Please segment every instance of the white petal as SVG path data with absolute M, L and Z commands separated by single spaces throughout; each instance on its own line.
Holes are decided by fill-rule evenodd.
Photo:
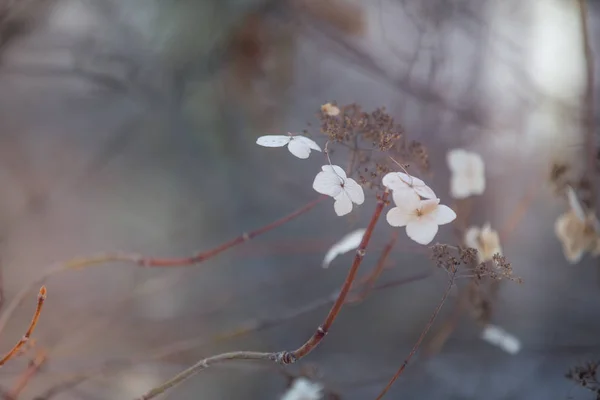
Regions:
M 446 155 L 448 165 L 451 171 L 460 173 L 468 168 L 470 160 L 469 154 L 470 153 L 463 149 L 455 149 L 448 151 L 447 156 Z
M 256 143 L 261 146 L 266 147 L 282 147 L 286 145 L 291 142 L 291 137 L 286 135 L 265 135 L 267 136 L 262 136 L 257 139 Z
M 439 205 L 435 211 L 435 221 L 438 225 L 442 225 L 447 224 L 451 222 L 456 219 L 456 213 L 449 207 L 445 205 Z
M 486 183 L 485 179 L 485 175 L 481 174 L 480 174 L 471 179 L 471 193 L 475 195 L 480 195 L 484 193 L 485 191 Z
M 405 190 L 399 190 L 393 191 L 392 195 L 395 205 L 401 209 L 413 212 L 420 206 L 420 199 L 414 190 L 409 188 Z
M 409 187 L 410 180 L 407 174 L 396 172 L 390 172 L 385 175 L 382 179 L 382 184 L 386 187 L 392 190 L 399 190 L 404 188 Z
M 471 161 L 471 167 L 474 175 L 477 176 L 485 176 L 485 164 L 483 159 L 480 154 L 474 153 L 470 153 Z
M 584 209 L 577 196 L 573 188 L 569 184 L 567 187 L 567 196 L 570 208 L 571 208 L 577 217 L 580 221 L 585 222 L 586 218 Z
M 347 178 L 344 184 L 343 190 L 344 190 L 351 200 L 353 202 L 358 205 L 363 204 L 365 199 L 364 194 L 363 188 L 354 180 L 350 178 Z
M 405 226 L 416 218 L 413 213 L 408 213 L 407 210 L 397 207 L 392 207 L 386 215 L 386 219 L 389 224 L 394 227 L 400 227 Z
M 420 244 L 425 245 L 429 244 L 434 238 L 438 231 L 438 226 L 435 222 L 429 219 L 420 218 L 422 219 L 414 221 L 409 222 L 406 226 L 406 232 L 409 238 Z
M 473 227 L 469 227 L 465 234 L 465 238 L 464 239 L 465 245 L 471 248 L 477 249 L 479 252 L 479 241 L 478 239 L 481 233 L 481 231 L 478 227 L 472 226 Z
M 419 196 L 426 199 L 433 199 L 437 197 L 435 193 L 431 188 L 424 184 L 419 186 L 414 186 L 414 189 Z
M 325 256 L 322 264 L 323 268 L 327 268 L 334 259 L 339 255 L 346 253 L 359 247 L 365 233 L 367 229 L 358 229 L 346 235 L 329 249 Z
M 294 139 L 292 140 L 291 140 L 288 146 L 290 153 L 301 159 L 306 159 L 309 157 L 311 150 L 307 145 L 300 141 Z
M 463 199 L 469 197 L 471 194 L 471 181 L 463 175 L 455 174 L 451 176 L 450 192 L 451 196 L 456 199 Z
M 507 332 L 503 329 L 497 326 L 489 324 L 484 329 L 482 332 L 481 337 L 483 340 L 491 344 L 499 347 L 510 354 L 515 354 L 519 352 L 521 347 L 520 341 L 513 335 Z
M 333 198 L 335 199 L 334 206 L 334 210 L 338 216 L 343 216 L 351 212 L 353 207 L 352 202 L 346 192 L 342 191 L 338 195 Z
M 318 144 L 314 141 L 313 140 L 303 136 L 299 135 L 296 135 L 292 137 L 292 141 L 297 141 L 302 143 L 309 147 L 310 149 L 315 150 L 321 152 L 322 150 Z
M 295 379 L 292 385 L 288 390 L 281 398 L 281 400 L 321 400 L 323 396 L 323 386 L 318 383 L 309 381 L 309 380 L 303 377 Z
M 313 189 L 319 193 L 327 195 L 334 197 L 338 195 L 342 192 L 342 189 L 339 177 L 332 173 L 323 171 L 318 173 L 314 180 L 313 185 Z
M 336 165 L 326 165 L 322 166 L 322 171 L 332 173 L 345 180 L 346 178 L 346 174 L 344 170 L 340 167 Z

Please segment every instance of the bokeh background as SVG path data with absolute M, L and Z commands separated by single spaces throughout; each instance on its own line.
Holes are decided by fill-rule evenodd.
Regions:
M 600 358 L 600 278 L 597 260 L 588 257 L 575 266 L 566 263 L 552 226 L 567 202 L 555 195 L 548 175 L 553 162 L 569 163 L 574 178 L 583 172 L 593 121 L 581 121 L 582 109 L 599 106 L 589 100 L 599 87 L 588 79 L 580 0 L 495 1 L 447 0 L 180 0 L 6 0 L 0 3 L 0 254 L 3 311 L 20 290 L 55 262 L 102 251 L 123 250 L 151 256 L 181 256 L 205 249 L 285 215 L 317 197 L 310 185 L 323 160 L 317 155 L 301 161 L 285 151 L 256 147 L 257 136 L 305 130 L 318 134 L 317 112 L 323 102 L 358 103 L 367 111 L 384 106 L 411 138 L 428 146 L 432 174 L 428 179 L 445 204 L 451 204 L 445 152 L 460 147 L 479 152 L 486 161 L 487 192 L 473 201 L 472 225 L 512 226 L 503 250 L 523 284 L 502 283 L 491 319 L 522 341 L 522 351 L 513 356 L 480 340 L 480 327 L 465 313 L 441 350 L 429 355 L 419 353 L 388 395 L 389 399 L 591 399 L 595 396 L 563 377 L 570 367 Z M 328 270 L 320 267 L 325 251 L 348 231 L 365 226 L 375 204 L 375 192 L 368 192 L 366 204 L 348 217 L 338 219 L 327 201 L 297 220 L 197 266 L 159 269 L 112 264 L 54 276 L 47 281 L 48 299 L 35 334 L 36 348 L 0 369 L 0 387 L 9 391 L 23 375 L 38 351 L 46 351 L 46 359 L 20 394 L 19 399 L 132 399 L 200 359 L 222 351 L 294 349 L 309 337 L 329 309 L 320 307 L 267 329 L 220 341 L 219 335 L 265 318 L 284 316 L 327 296 L 339 287 L 350 265 L 351 255 L 341 256 Z M 401 232 L 381 282 L 432 272 L 427 278 L 371 294 L 362 304 L 346 307 L 322 345 L 288 372 L 296 374 L 309 370 L 341 399 L 373 399 L 403 361 L 443 294 L 449 277 Z M 208 369 L 163 397 L 171 399 L 278 399 L 286 388 L 287 376 L 272 365 L 234 364 Z M 35 289 L 0 335 L 0 345 L 7 351 L 25 330 L 34 307 Z M 592 51 L 600 55 L 600 6 L 588 0 L 586 17 Z M 362 268 L 372 268 L 392 229 L 381 222 Z M 453 315 L 463 281 L 459 280 L 432 330 L 430 339 Z M 456 244 L 451 227 L 443 227 L 437 240 Z M 531 190 L 535 194 L 523 214 L 518 211 Z M 150 357 L 170 346 L 182 346 L 161 357 Z M 80 373 L 87 379 L 64 388 Z M 600 56 L 591 55 L 595 72 Z

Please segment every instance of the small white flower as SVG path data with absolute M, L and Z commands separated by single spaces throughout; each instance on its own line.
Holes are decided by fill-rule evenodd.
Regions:
M 354 180 L 347 177 L 344 171 L 341 167 L 334 165 L 325 165 L 315 178 L 313 184 L 313 189 L 319 193 L 333 197 L 335 199 L 334 206 L 335 211 L 338 216 L 342 216 L 351 212 L 353 207 L 352 203 L 359 205 L 364 202 L 364 193 L 362 187 Z
M 421 197 L 427 199 L 433 199 L 437 197 L 433 190 L 430 188 L 420 179 L 402 172 L 392 172 L 385 175 L 382 180 L 383 185 L 393 191 L 393 195 L 400 198 L 408 193 L 416 192 Z
M 521 344 L 518 338 L 502 329 L 502 328 L 494 325 L 488 324 L 482 332 L 481 337 L 483 340 L 491 344 L 499 347 L 503 350 L 513 355 L 519 352 L 521 348 Z
M 327 115 L 330 116 L 335 116 L 339 115 L 340 111 L 338 107 L 329 103 L 327 103 L 321 106 L 321 111 Z
M 331 262 L 338 256 L 346 253 L 359 247 L 365 233 L 367 229 L 358 229 L 346 235 L 329 249 L 325 256 L 322 264 L 323 268 L 328 268 Z
M 309 380 L 305 378 L 301 377 L 294 380 L 292 385 L 287 391 L 281 398 L 281 400 L 318 400 L 322 399 L 323 395 L 323 385 Z
M 404 194 L 398 203 L 396 197 L 393 198 L 396 206 L 389 210 L 386 216 L 387 221 L 391 226 L 398 227 L 406 226 L 406 233 L 411 239 L 420 244 L 426 245 L 430 243 L 437 233 L 439 225 L 447 224 L 453 221 L 456 217 L 455 211 L 444 205 L 439 205 L 440 199 L 429 199 L 421 200 L 414 191 L 412 194 Z
M 450 190 L 452 198 L 461 199 L 466 198 L 472 195 L 481 195 L 485 190 L 485 167 L 483 159 L 479 154 L 460 149 L 455 149 L 447 152 L 447 160 L 451 173 L 451 186 Z
M 478 252 L 478 262 L 480 263 L 492 260 L 493 256 L 498 253 L 498 254 L 502 255 L 502 248 L 501 248 L 499 235 L 497 231 L 491 229 L 491 225 L 488 223 L 481 228 L 473 226 L 469 228 L 465 234 L 465 243 L 468 247 L 476 249 Z
M 300 135 L 295 135 L 289 134 L 287 135 L 268 135 L 259 137 L 256 142 L 259 145 L 265 147 L 282 147 L 287 145 L 290 152 L 297 157 L 301 159 L 306 159 L 309 157 L 311 150 L 322 151 L 319 145 L 315 141 Z

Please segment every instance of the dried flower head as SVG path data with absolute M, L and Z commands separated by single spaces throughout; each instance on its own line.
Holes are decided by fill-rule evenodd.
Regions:
M 569 370 L 565 375 L 566 378 L 573 381 L 582 387 L 587 389 L 594 393 L 597 399 L 600 398 L 600 382 L 597 375 L 600 362 L 594 361 L 596 362 L 588 362 L 580 366 L 577 366 Z
M 578 263 L 586 252 L 590 252 L 594 256 L 600 255 L 600 240 L 595 228 L 598 223 L 596 217 L 592 213 L 588 213 L 584 221 L 582 221 L 576 210 L 571 209 L 557 218 L 555 225 L 555 232 L 562 245 L 563 253 L 568 262 L 572 264 Z
M 332 117 L 338 116 L 340 113 L 340 109 L 336 106 L 331 104 L 331 103 L 327 103 L 321 106 L 321 111 L 326 115 Z
M 487 261 L 491 261 L 495 254 L 502 254 L 502 249 L 500 245 L 500 239 L 497 231 L 491 229 L 491 225 L 488 223 L 481 228 L 472 226 L 466 231 L 464 240 L 467 247 L 477 249 L 478 262 L 482 263 Z

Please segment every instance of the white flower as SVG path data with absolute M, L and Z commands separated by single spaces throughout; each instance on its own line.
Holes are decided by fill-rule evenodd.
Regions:
M 447 160 L 451 173 L 451 186 L 450 190 L 452 198 L 461 199 L 466 198 L 472 195 L 481 195 L 485 190 L 485 168 L 483 159 L 479 154 L 460 149 L 455 149 L 447 152 Z
M 327 115 L 330 116 L 335 116 L 339 115 L 340 111 L 338 107 L 329 103 L 327 103 L 321 106 L 321 111 Z
M 430 188 L 420 179 L 402 172 L 392 172 L 385 175 L 382 180 L 383 185 L 393 191 L 393 195 L 398 199 L 402 196 L 416 192 L 421 197 L 427 199 L 434 199 L 437 197 L 433 190 Z
M 470 227 L 465 234 L 465 243 L 468 247 L 476 249 L 478 252 L 478 262 L 480 263 L 492 260 L 493 256 L 498 253 L 498 254 L 502 255 L 502 249 L 500 245 L 500 240 L 498 232 L 491 229 L 491 225 L 488 223 L 481 228 L 475 227 Z
M 583 222 L 586 220 L 586 213 L 583 206 L 579 200 L 573 188 L 569 185 L 567 185 L 566 189 L 568 202 L 570 207 L 578 218 Z
M 305 378 L 301 377 L 294 380 L 292 386 L 288 390 L 281 398 L 281 400 L 318 400 L 322 399 L 323 395 L 323 385 L 313 382 Z
M 359 247 L 365 233 L 367 229 L 358 229 L 346 235 L 329 249 L 325 256 L 322 264 L 323 268 L 327 268 L 334 259 L 338 256 L 346 253 Z
M 354 180 L 347 177 L 344 171 L 341 167 L 334 165 L 325 165 L 315 178 L 313 184 L 313 189 L 319 193 L 333 197 L 335 199 L 334 208 L 337 215 L 342 216 L 351 212 L 353 207 L 352 203 L 359 205 L 364 202 L 364 193 L 362 187 Z
M 600 238 L 596 232 L 595 228 L 598 224 L 598 220 L 593 213 L 588 213 L 583 222 L 575 210 L 571 209 L 558 217 L 555 223 L 555 234 L 561 242 L 564 256 L 570 264 L 577 264 L 582 258 L 586 252 L 590 252 L 594 256 L 600 255 Z
M 481 337 L 483 340 L 491 344 L 499 347 L 503 350 L 513 355 L 519 352 L 521 348 L 521 344 L 518 338 L 502 329 L 502 328 L 494 325 L 488 324 L 482 332 Z
M 317 143 L 310 139 L 300 135 L 295 135 L 290 134 L 286 135 L 268 135 L 259 137 L 256 142 L 259 145 L 265 147 L 282 147 L 287 145 L 290 152 L 297 157 L 301 159 L 306 159 L 309 157 L 311 150 L 322 151 L 320 147 Z
M 456 218 L 455 211 L 444 205 L 439 205 L 440 199 L 429 199 L 421 200 L 417 194 L 413 193 L 404 195 L 399 200 L 394 196 L 395 207 L 389 210 L 386 216 L 387 221 L 391 226 L 398 227 L 406 226 L 406 233 L 411 239 L 420 244 L 427 245 L 432 241 L 438 230 L 438 225 L 448 224 Z

